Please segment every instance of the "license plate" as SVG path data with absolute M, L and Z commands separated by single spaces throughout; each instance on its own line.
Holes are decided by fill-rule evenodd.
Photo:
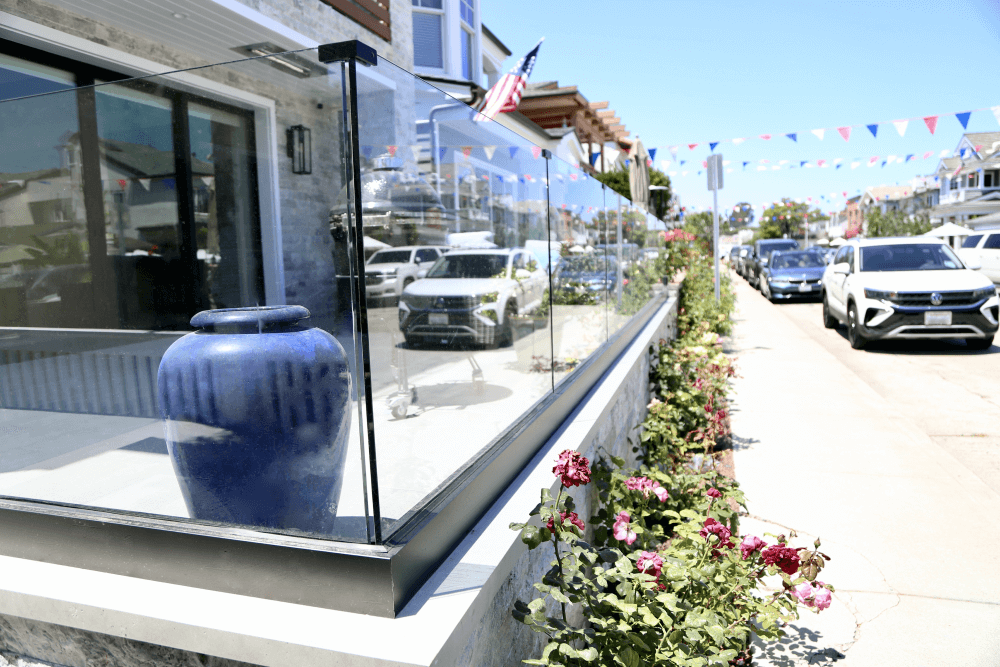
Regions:
M 430 325 L 448 325 L 448 314 L 438 314 L 432 313 L 428 315 L 428 321 Z
M 812 289 L 811 285 L 804 283 L 803 283 L 798 286 L 798 291 L 801 292 L 810 292 Z
M 952 312 L 948 311 L 939 311 L 937 312 L 924 312 L 924 325 L 952 325 Z

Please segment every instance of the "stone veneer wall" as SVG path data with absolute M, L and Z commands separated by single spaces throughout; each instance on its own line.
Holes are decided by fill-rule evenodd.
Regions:
M 539 658 L 546 643 L 546 637 L 533 631 L 513 618 L 511 612 L 517 599 L 528 602 L 538 595 L 532 585 L 545 575 L 555 557 L 551 545 L 530 551 L 517 539 L 516 546 L 522 553 L 467 642 L 458 665 L 465 667 L 507 667 L 520 664 L 525 659 Z M 608 414 L 591 440 L 578 450 L 593 462 L 605 451 L 624 459 L 627 465 L 635 464 L 636 455 L 632 450 L 639 434 L 637 427 L 645 418 L 650 389 L 649 375 L 651 354 L 643 354 L 633 365 Z M 584 538 L 593 537 L 588 519 L 596 509 L 596 487 L 591 484 L 574 488 L 571 493 L 581 516 L 589 524 Z M 672 340 L 676 335 L 676 305 L 662 322 L 653 342 L 663 339 Z M 570 620 L 580 622 L 579 611 L 569 608 Z M 549 614 L 557 613 L 555 606 L 551 605 Z

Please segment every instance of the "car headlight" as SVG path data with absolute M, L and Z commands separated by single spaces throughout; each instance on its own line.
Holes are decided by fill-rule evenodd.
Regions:
M 865 288 L 864 293 L 866 298 L 877 300 L 883 300 L 892 301 L 898 299 L 898 293 L 894 291 L 889 291 L 877 290 Z
M 973 300 L 977 301 L 983 299 L 988 299 L 996 295 L 996 289 L 993 285 L 989 287 L 983 288 L 973 291 Z

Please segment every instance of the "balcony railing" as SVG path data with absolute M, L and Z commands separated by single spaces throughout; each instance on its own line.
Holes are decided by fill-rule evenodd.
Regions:
M 385 615 L 399 609 L 422 578 L 558 426 L 665 296 L 646 279 L 645 231 L 662 224 L 585 173 L 354 42 L 97 85 L 80 85 L 0 102 L 0 221 L 0 513 L 1 553 L 252 595 Z M 306 324 L 330 333 L 345 351 L 351 388 L 344 460 L 330 488 L 301 496 L 314 523 L 235 507 L 200 506 L 181 451 L 215 461 L 221 485 L 247 478 L 242 504 L 266 504 L 285 491 L 264 484 L 267 468 L 252 474 L 225 466 L 218 424 L 207 417 L 175 417 L 166 432 L 157 371 L 168 348 L 193 330 L 188 320 L 200 310 L 302 304 L 312 313 Z M 216 387 L 198 402 L 238 404 L 263 377 L 248 377 L 244 386 Z M 320 421 L 312 396 L 285 408 L 307 430 Z M 265 406 L 244 403 L 237 416 L 249 430 L 265 421 Z M 196 441 L 177 441 L 177 430 L 201 434 Z M 307 366 L 294 383 L 315 382 Z M 257 465 L 256 453 L 242 453 L 244 465 Z M 267 351 L 250 347 L 246 365 Z

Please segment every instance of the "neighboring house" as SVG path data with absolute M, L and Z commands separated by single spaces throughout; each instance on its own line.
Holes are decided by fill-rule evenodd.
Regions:
M 954 156 L 941 159 L 936 174 L 940 182 L 940 201 L 930 212 L 932 224 L 949 222 L 966 225 L 974 229 L 992 223 L 984 217 L 1000 214 L 1000 132 L 964 133 L 957 147 Z
M 852 200 L 848 201 L 849 226 L 857 227 L 859 223 L 863 225 L 870 211 L 877 209 L 884 213 L 899 211 L 911 218 L 919 214 L 928 214 L 938 203 L 939 192 L 935 177 L 916 177 L 906 184 L 898 185 L 871 186 L 859 197 L 852 209 Z

